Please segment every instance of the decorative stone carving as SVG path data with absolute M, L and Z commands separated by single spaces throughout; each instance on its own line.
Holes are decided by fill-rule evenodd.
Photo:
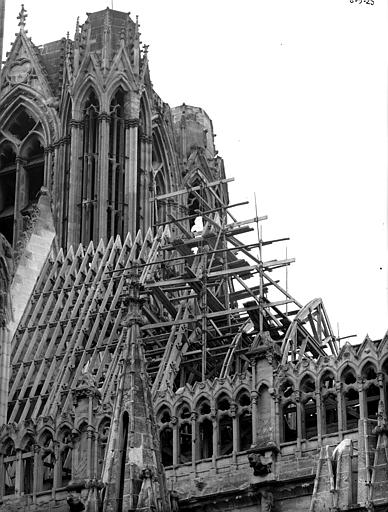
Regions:
M 255 476 L 266 476 L 272 472 L 272 465 L 275 461 L 276 455 L 279 451 L 278 447 L 272 442 L 269 442 L 266 446 L 254 447 L 250 450 L 248 457 L 249 463 L 251 468 L 253 468 Z
M 14 85 L 22 83 L 28 83 L 32 70 L 31 62 L 28 59 L 24 58 L 17 61 L 12 65 L 8 71 L 7 76 L 8 79 L 11 84 Z
M 272 512 L 273 508 L 273 502 L 274 502 L 272 493 L 268 491 L 263 491 L 261 497 L 261 512 Z
M 70 512 L 80 512 L 84 510 L 85 510 L 85 506 L 82 502 L 79 494 L 74 492 L 72 492 L 67 499 L 67 504 L 68 502 Z
M 152 472 L 148 467 L 142 470 L 141 478 L 142 480 L 142 485 L 140 491 L 137 506 L 138 510 L 156 511 L 158 509 L 157 504 L 157 499 L 158 493 L 155 487 L 157 483 L 153 478 Z

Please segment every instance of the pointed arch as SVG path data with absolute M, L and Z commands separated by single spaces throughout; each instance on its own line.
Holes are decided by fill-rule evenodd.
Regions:
M 47 98 L 35 90 L 22 84 L 20 84 L 12 88 L 12 90 L 1 99 L 0 110 L 0 125 L 3 129 L 10 122 L 17 111 L 23 110 L 42 126 L 43 143 L 46 148 L 59 139 L 60 133 L 60 122 L 59 117 L 55 109 L 47 106 Z

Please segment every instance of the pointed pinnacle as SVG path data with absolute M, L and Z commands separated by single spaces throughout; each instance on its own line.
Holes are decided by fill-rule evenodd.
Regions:
M 18 25 L 20 28 L 20 32 L 23 33 L 28 32 L 25 30 L 26 20 L 27 16 L 28 16 L 27 12 L 24 7 L 24 4 L 21 4 L 21 10 L 17 18 L 19 20 L 20 20 Z

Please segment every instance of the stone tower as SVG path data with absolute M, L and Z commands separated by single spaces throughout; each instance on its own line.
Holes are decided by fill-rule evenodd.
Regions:
M 381 340 L 366 339 L 357 347 L 346 342 L 340 349 L 321 298 L 301 305 L 281 283 L 280 274 L 292 259 L 265 259 L 265 246 L 286 240 L 263 240 L 260 227 L 266 216 L 240 221 L 234 209 L 244 203 L 230 204 L 223 163 L 215 149 L 212 121 L 202 109 L 184 104 L 171 109 L 156 93 L 151 83 L 147 47 L 140 42 L 139 24 L 126 13 L 110 9 L 88 14 L 83 25 L 77 20 L 74 35 L 36 47 L 26 32 L 27 13 L 23 6 L 19 15 L 19 31 L 0 75 L 0 512 L 93 512 L 310 511 L 384 511 L 388 504 L 387 456 L 388 334 Z

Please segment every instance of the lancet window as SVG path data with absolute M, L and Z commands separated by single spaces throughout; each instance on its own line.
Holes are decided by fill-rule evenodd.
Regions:
M 159 196 L 164 194 L 167 192 L 166 183 L 166 172 L 167 172 L 165 160 L 162 153 L 162 143 L 161 145 L 159 134 L 154 132 L 152 139 L 152 165 L 154 196 Z M 161 199 L 154 201 L 154 223 L 156 224 L 165 222 L 167 219 L 167 211 L 168 199 Z
M 35 444 L 33 438 L 28 438 L 24 444 L 22 451 L 22 489 L 21 489 L 24 494 L 30 494 L 33 492 L 34 470 L 34 448 Z
M 294 385 L 291 381 L 287 380 L 281 385 L 280 390 L 281 400 L 282 406 L 281 404 L 282 412 L 281 410 L 282 427 L 281 431 L 282 433 L 281 437 L 282 442 L 294 442 L 297 438 L 297 420 L 296 405 L 293 399 L 294 395 Z
M 16 184 L 16 149 L 10 141 L 4 141 L 0 146 L 0 231 L 12 245 L 13 239 L 14 213 Z
M 109 434 L 110 424 L 111 422 L 109 418 L 105 418 L 100 424 L 98 428 L 97 449 L 97 473 L 100 478 L 102 474 L 102 472 L 105 454 L 106 452 Z
M 59 438 L 60 442 L 60 466 L 59 481 L 58 483 L 59 487 L 65 487 L 69 483 L 71 479 L 72 463 L 72 450 L 73 446 L 70 429 L 64 429 L 60 434 Z
M 94 91 L 91 91 L 84 107 L 83 114 L 83 122 L 84 126 L 83 133 L 83 154 L 82 171 L 81 194 L 81 242 L 85 245 L 98 234 L 94 232 L 97 214 L 98 178 L 99 126 L 99 102 Z
M 246 390 L 242 390 L 239 394 L 237 398 L 237 402 L 239 407 L 238 412 L 238 432 L 239 430 L 238 441 L 239 445 L 238 447 L 238 451 L 248 450 L 252 444 L 252 417 L 251 404 L 250 393 Z
M 183 404 L 179 409 L 178 417 L 179 425 L 179 463 L 184 464 L 182 463 L 191 462 L 192 458 L 192 435 L 191 414 L 189 406 L 187 404 Z
M 198 404 L 196 408 L 198 413 L 197 419 L 198 429 L 198 436 L 199 440 L 198 447 L 198 459 L 206 459 L 212 457 L 213 453 L 213 424 L 211 416 L 211 410 L 210 403 L 208 399 L 202 399 Z
M 41 485 L 38 487 L 44 490 L 48 490 L 52 489 L 54 478 L 55 462 L 55 458 L 53 437 L 51 433 L 47 433 L 42 436 L 41 441 L 41 449 L 40 453 L 41 457 L 42 469 L 40 476 L 42 478 Z
M 363 368 L 361 372 L 364 384 L 366 407 L 366 413 L 368 418 L 373 419 L 377 419 L 378 408 L 380 399 L 380 391 L 377 385 L 377 375 L 376 368 L 373 364 L 369 362 Z
M 68 222 L 69 218 L 69 205 L 70 183 L 71 155 L 71 128 L 72 110 L 71 101 L 69 101 L 67 108 L 65 120 L 65 126 L 63 144 L 63 150 L 64 154 L 63 163 L 63 185 L 62 220 L 62 246 L 67 247 Z
M 225 394 L 221 394 L 217 401 L 218 420 L 219 442 L 219 450 L 218 448 L 219 455 L 227 455 L 232 453 L 233 449 L 233 432 L 232 407 L 231 401 L 229 397 Z
M 294 442 L 297 438 L 297 421 L 296 404 L 293 402 L 288 402 L 283 405 L 282 420 L 283 418 L 283 442 Z
M 158 420 L 160 435 L 160 444 L 162 463 L 165 467 L 169 466 L 173 464 L 173 425 L 170 411 L 167 407 L 163 407 L 159 412 L 157 416 Z
M 302 379 L 300 386 L 300 390 L 302 394 L 302 438 L 308 439 L 317 436 L 317 412 L 315 396 L 315 383 L 313 379 L 309 374 Z
M 12 439 L 7 439 L 4 444 L 3 465 L 4 470 L 3 485 L 4 485 L 3 489 L 4 495 L 13 495 L 15 492 L 15 484 L 17 465 L 17 457 L 15 445 Z
M 124 223 L 126 207 L 125 200 L 125 155 L 126 151 L 125 144 L 124 92 L 120 88 L 114 96 L 110 105 L 109 153 L 108 158 L 108 199 L 107 222 L 107 234 L 108 238 L 118 234 L 123 238 L 124 232 Z
M 322 430 L 323 434 L 329 434 L 338 431 L 338 410 L 337 395 L 335 385 L 336 385 L 334 376 L 332 372 L 326 371 L 322 377 L 320 383 L 322 410 Z

